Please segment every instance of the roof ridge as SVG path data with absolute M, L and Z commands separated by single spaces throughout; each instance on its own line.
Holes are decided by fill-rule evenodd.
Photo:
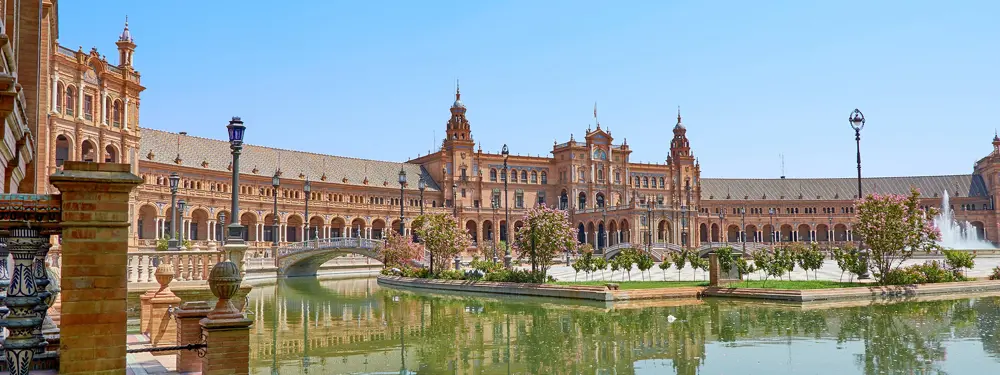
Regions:
M 731 177 L 704 177 L 700 180 L 731 180 L 754 181 L 791 181 L 814 180 L 856 180 L 856 177 L 811 177 L 789 178 L 765 178 L 751 177 L 747 178 Z M 947 177 L 954 177 L 975 176 L 975 173 L 970 173 L 966 174 L 927 175 L 903 176 L 885 176 L 863 177 L 862 180 L 869 179 L 911 178 Z
M 309 151 L 293 150 L 270 146 L 265 146 L 254 144 L 244 143 L 244 147 L 250 146 L 280 151 L 284 151 L 294 153 L 307 154 L 326 157 L 331 157 L 356 160 L 389 163 L 421 165 L 407 161 L 400 162 L 394 161 L 369 159 L 346 156 L 327 154 L 313 152 Z M 188 133 L 183 136 L 194 138 L 228 144 L 228 141 L 218 139 L 192 135 Z M 163 130 L 151 128 L 143 128 L 143 130 L 149 130 L 174 135 L 179 135 L 179 133 Z

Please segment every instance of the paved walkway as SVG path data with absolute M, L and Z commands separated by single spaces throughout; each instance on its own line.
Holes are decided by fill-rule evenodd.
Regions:
M 127 375 L 159 375 L 168 374 L 172 375 L 177 374 L 176 370 L 176 355 L 156 355 L 147 352 L 143 353 L 131 353 L 126 355 L 126 361 L 127 365 L 126 372 Z M 149 346 L 149 340 L 145 335 L 139 334 L 128 334 L 127 348 L 132 349 L 143 348 Z
M 604 271 L 597 271 L 588 275 L 583 272 L 577 274 L 570 266 L 560 265 L 551 267 L 547 273 L 560 281 L 577 281 L 596 280 L 625 281 L 629 280 L 638 281 L 644 280 L 661 281 L 675 281 L 708 280 L 707 272 L 699 270 L 693 271 L 688 263 L 679 273 L 677 269 L 672 266 L 665 271 L 660 269 L 658 262 L 653 268 L 646 272 L 642 273 L 635 267 L 627 274 L 620 270 L 612 274 L 610 267 Z M 1000 266 L 1000 257 L 982 257 L 975 259 L 975 268 L 966 272 L 968 277 L 986 277 L 991 274 L 994 267 Z M 836 281 L 841 279 L 841 272 L 834 260 L 827 260 L 821 268 L 814 273 L 810 271 L 808 276 L 810 280 L 815 279 Z M 806 280 L 806 272 L 797 267 L 791 274 L 791 280 Z M 939 258 L 929 258 L 911 259 L 903 263 L 904 266 L 923 263 L 932 259 L 940 259 L 943 263 L 943 257 Z M 843 277 L 844 282 L 848 280 L 849 275 L 845 273 Z M 757 277 L 758 273 L 755 273 L 753 277 Z

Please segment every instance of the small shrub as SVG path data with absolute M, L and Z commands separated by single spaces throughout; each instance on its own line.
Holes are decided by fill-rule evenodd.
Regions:
M 529 270 L 521 270 L 517 269 L 513 270 L 507 270 L 505 269 L 498 272 L 490 273 L 483 278 L 484 281 L 503 282 L 526 283 L 543 283 L 546 279 L 545 274 L 541 271 L 533 273 Z M 554 281 L 554 278 L 549 277 L 549 279 Z
M 989 280 L 1000 280 L 1000 266 L 996 266 L 992 271 L 991 275 L 989 275 Z
M 892 270 L 886 274 L 884 279 L 887 284 L 895 285 L 920 284 L 950 282 L 963 280 L 961 277 L 957 277 L 953 271 L 937 260 L 933 260 L 922 264 L 913 265 Z
M 969 269 L 973 268 L 975 263 L 974 260 L 976 256 L 970 252 L 957 250 L 942 250 L 946 258 L 945 261 L 948 267 L 957 275 L 961 275 L 962 269 Z
M 436 276 L 437 279 L 448 280 L 465 280 L 465 273 L 461 271 L 455 270 L 446 270 L 439 272 Z

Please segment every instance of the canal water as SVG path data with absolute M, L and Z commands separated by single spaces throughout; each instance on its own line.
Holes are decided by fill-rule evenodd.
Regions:
M 252 289 L 248 308 L 255 322 L 251 332 L 251 366 L 253 374 L 796 374 L 1000 374 L 1000 294 L 984 294 L 962 299 L 935 298 L 887 304 L 864 301 L 798 305 L 713 299 L 612 304 L 546 299 L 440 294 L 380 288 L 373 279 L 335 280 L 293 279 Z

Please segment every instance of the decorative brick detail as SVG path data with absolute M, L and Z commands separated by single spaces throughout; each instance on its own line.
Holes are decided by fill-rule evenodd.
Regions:
M 202 361 L 202 375 L 240 375 L 249 374 L 249 333 L 252 320 L 244 319 L 220 319 L 216 320 L 204 318 L 199 323 L 206 338 L 207 352 Z
M 61 278 L 62 289 L 60 359 L 60 374 L 125 374 L 126 329 L 127 257 L 129 214 L 128 205 L 130 192 L 143 181 L 129 172 L 129 164 L 66 162 L 63 169 L 50 177 L 50 182 L 62 192 L 62 253 L 63 264 Z
M 201 301 L 185 303 L 178 309 L 174 313 L 177 328 L 176 332 L 177 344 L 184 345 L 202 342 L 202 328 L 200 324 L 200 320 L 206 317 L 211 310 L 210 305 L 206 302 Z M 177 372 L 181 373 L 198 372 L 202 370 L 202 360 L 198 356 L 196 351 L 186 350 L 182 350 L 177 352 L 176 368 Z

